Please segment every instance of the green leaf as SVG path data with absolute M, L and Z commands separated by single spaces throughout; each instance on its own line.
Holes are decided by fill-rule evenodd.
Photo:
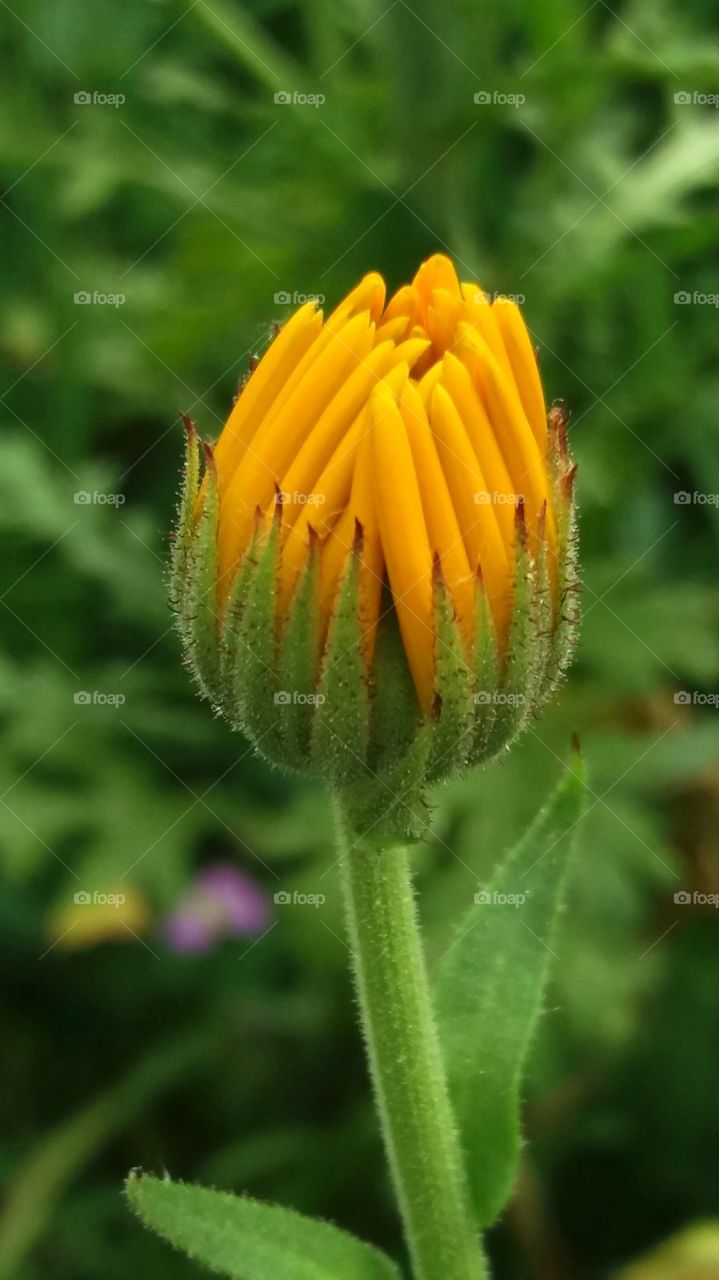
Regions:
M 520 1149 L 519 1097 L 523 1069 L 540 1011 L 554 953 L 553 938 L 563 899 L 574 829 L 582 816 L 586 787 L 583 765 L 578 754 L 573 757 L 568 774 L 475 902 L 439 967 L 436 995 L 438 1027 L 454 1106 L 468 1158 L 468 1174 L 479 1220 L 482 1226 L 494 1223 L 512 1191 Z
M 126 1189 L 130 1204 L 144 1223 L 173 1245 L 218 1274 L 237 1280 L 399 1280 L 399 1270 L 382 1253 L 328 1223 L 309 1219 L 295 1211 L 199 1186 L 163 1180 L 134 1171 L 127 1180 Z

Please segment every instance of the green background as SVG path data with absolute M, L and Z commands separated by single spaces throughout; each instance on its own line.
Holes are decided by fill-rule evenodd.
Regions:
M 580 732 L 592 785 L 555 977 L 526 1090 L 528 1146 L 519 1194 L 489 1243 L 498 1280 L 579 1280 L 614 1275 L 673 1231 L 716 1212 L 717 911 L 675 902 L 674 893 L 717 893 L 719 711 L 710 699 L 718 690 L 717 505 L 693 497 L 719 493 L 717 310 L 708 296 L 719 291 L 719 112 L 695 95 L 719 92 L 719 41 L 708 1 L 632 0 L 614 10 L 602 0 L 512 0 L 510 4 L 304 3 L 142 0 L 2 4 L 2 246 L 0 506 L 2 533 L 0 838 L 4 1051 L 0 1172 L 8 1203 L 0 1225 L 0 1278 L 66 1280 L 190 1277 L 196 1269 L 140 1229 L 120 1199 L 121 1178 L 132 1164 L 290 1204 L 333 1220 L 401 1256 L 350 993 L 328 802 L 322 791 L 275 775 L 196 699 L 169 622 L 163 577 L 181 450 L 180 410 L 188 410 L 208 437 L 217 435 L 248 357 L 288 313 L 275 294 L 322 293 L 332 307 L 365 270 L 379 269 L 394 289 L 431 253 L 443 249 L 486 288 L 523 296 L 549 396 L 567 401 L 579 474 L 585 618 L 577 660 L 561 696 L 505 762 L 440 792 L 416 866 L 431 960 L 446 949 L 452 922 L 562 772 L 571 731 Z M 325 893 L 322 908 L 278 908 L 262 942 L 228 941 L 202 957 L 175 956 L 163 944 L 158 926 L 202 864 L 229 858 L 267 888 Z M 122 876 L 146 897 L 153 921 L 141 940 L 51 947 L 53 913 L 71 907 L 73 892 L 116 886 Z M 123 706 L 75 705 L 77 690 L 123 693 Z M 74 503 L 77 491 L 124 494 L 122 506 Z M 278 92 L 325 95 L 321 105 L 275 103 Z M 125 295 L 121 305 L 75 302 L 81 292 Z M 121 105 L 74 100 L 81 94 L 124 94 Z

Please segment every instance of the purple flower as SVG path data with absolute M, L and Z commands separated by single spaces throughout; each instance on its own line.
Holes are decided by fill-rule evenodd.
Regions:
M 215 863 L 202 871 L 164 923 L 163 932 L 166 941 L 173 950 L 188 953 L 206 951 L 224 937 L 235 936 L 245 937 L 258 935 L 266 928 L 270 918 L 269 900 L 263 888 L 252 878 L 239 871 L 231 863 Z

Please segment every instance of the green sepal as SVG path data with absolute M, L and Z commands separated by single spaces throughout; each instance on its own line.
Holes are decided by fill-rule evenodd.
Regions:
M 428 767 L 428 780 L 432 781 L 465 770 L 469 761 L 474 715 L 472 674 L 452 601 L 443 579 L 439 562 L 435 560 L 433 579 L 435 630 L 435 684 L 436 698 L 431 752 Z
M 533 608 L 535 588 L 534 564 L 529 548 L 524 509 L 522 502 L 517 506 L 516 523 L 514 577 L 511 616 L 504 666 L 499 685 L 492 694 L 495 704 L 495 720 L 489 735 L 489 756 L 493 755 L 510 744 L 520 731 L 531 713 L 530 693 L 536 654 L 536 639 Z
M 577 642 L 580 618 L 579 593 L 578 538 L 574 493 L 577 467 L 572 461 L 567 442 L 568 419 L 562 402 L 555 402 L 550 409 L 548 420 L 549 428 L 548 460 L 552 486 L 553 505 L 557 527 L 557 554 L 553 636 L 544 689 L 544 697 L 548 698 L 565 676 Z
M 249 573 L 245 605 L 238 625 L 234 675 L 238 721 L 244 731 L 270 762 L 291 765 L 293 761 L 287 760 L 280 728 L 280 709 L 277 699 L 281 691 L 279 682 L 276 635 L 276 584 L 280 539 L 280 519 L 278 515 L 259 545 L 256 563 Z
M 359 578 L 362 535 L 358 533 L 353 550 L 349 555 L 329 629 L 317 691 L 317 700 L 314 712 L 311 754 L 313 763 L 324 778 L 340 789 L 366 774 L 369 736 L 369 700 L 363 652 L 359 608 Z
M 549 696 L 565 676 L 577 642 L 580 622 L 578 546 L 578 538 L 574 492 L 576 465 L 570 465 L 558 480 L 558 550 L 557 615 L 551 647 L 551 659 L 549 665 L 545 696 Z
M 534 590 L 531 606 L 534 638 L 532 666 L 529 675 L 527 694 L 529 714 L 536 713 L 544 701 L 547 682 L 551 675 L 550 669 L 554 626 L 554 618 L 546 530 L 546 503 L 540 514 L 538 522 L 537 551 L 533 561 Z
M 368 766 L 371 771 L 381 775 L 409 753 L 423 722 L 415 688 L 407 661 L 397 617 L 389 590 L 384 584 L 379 613 L 382 622 L 377 628 L 373 659 L 373 674 L 371 680 L 370 736 Z
M 219 703 L 223 713 L 235 728 L 241 728 L 241 712 L 239 694 L 237 686 L 237 656 L 243 617 L 245 613 L 250 585 L 257 569 L 259 550 L 262 540 L 262 521 L 258 515 L 250 543 L 237 569 L 228 594 L 222 617 L 220 638 Z
M 318 599 L 319 575 L 319 550 L 314 532 L 310 531 L 309 554 L 293 596 L 281 643 L 280 664 L 280 682 L 282 691 L 288 695 L 288 700 L 279 705 L 280 729 L 287 752 L 298 762 L 306 762 L 309 754 L 316 703 L 316 683 L 319 649 L 320 624 Z
M 205 454 L 204 490 L 201 507 L 189 548 L 185 570 L 186 582 L 183 605 L 187 657 L 204 695 L 216 705 L 219 682 L 219 623 L 217 597 L 218 551 L 217 542 L 219 503 L 216 469 L 211 445 L 203 443 Z
M 478 573 L 476 596 L 475 638 L 473 660 L 474 679 L 473 683 L 474 727 L 470 758 L 472 763 L 484 761 L 490 756 L 493 728 L 496 720 L 497 708 L 492 694 L 499 688 L 501 670 L 495 622 L 481 573 Z
M 188 570 L 195 523 L 195 513 L 200 481 L 200 460 L 199 441 L 196 424 L 186 415 L 182 415 L 185 432 L 185 454 L 176 519 L 173 535 L 169 574 L 169 596 L 171 607 L 177 616 L 179 629 L 184 638 L 186 634 L 187 617 L 184 604 Z

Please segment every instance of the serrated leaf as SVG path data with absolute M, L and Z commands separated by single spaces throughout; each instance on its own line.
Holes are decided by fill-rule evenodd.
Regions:
M 234 1280 L 340 1280 L 399 1280 L 399 1270 L 381 1252 L 328 1223 L 308 1218 L 288 1209 L 203 1187 L 132 1173 L 125 1185 L 130 1204 L 145 1225 L 210 1270 Z
M 520 841 L 506 857 L 461 924 L 455 941 L 445 954 L 439 968 L 436 991 L 438 1028 L 454 1106 L 468 1160 L 468 1175 L 480 1225 L 494 1223 L 512 1191 L 520 1149 L 520 1087 L 527 1054 L 538 1019 L 554 953 L 553 938 L 564 895 L 573 831 L 582 815 L 586 788 L 582 759 L 575 754 L 568 773 Z

